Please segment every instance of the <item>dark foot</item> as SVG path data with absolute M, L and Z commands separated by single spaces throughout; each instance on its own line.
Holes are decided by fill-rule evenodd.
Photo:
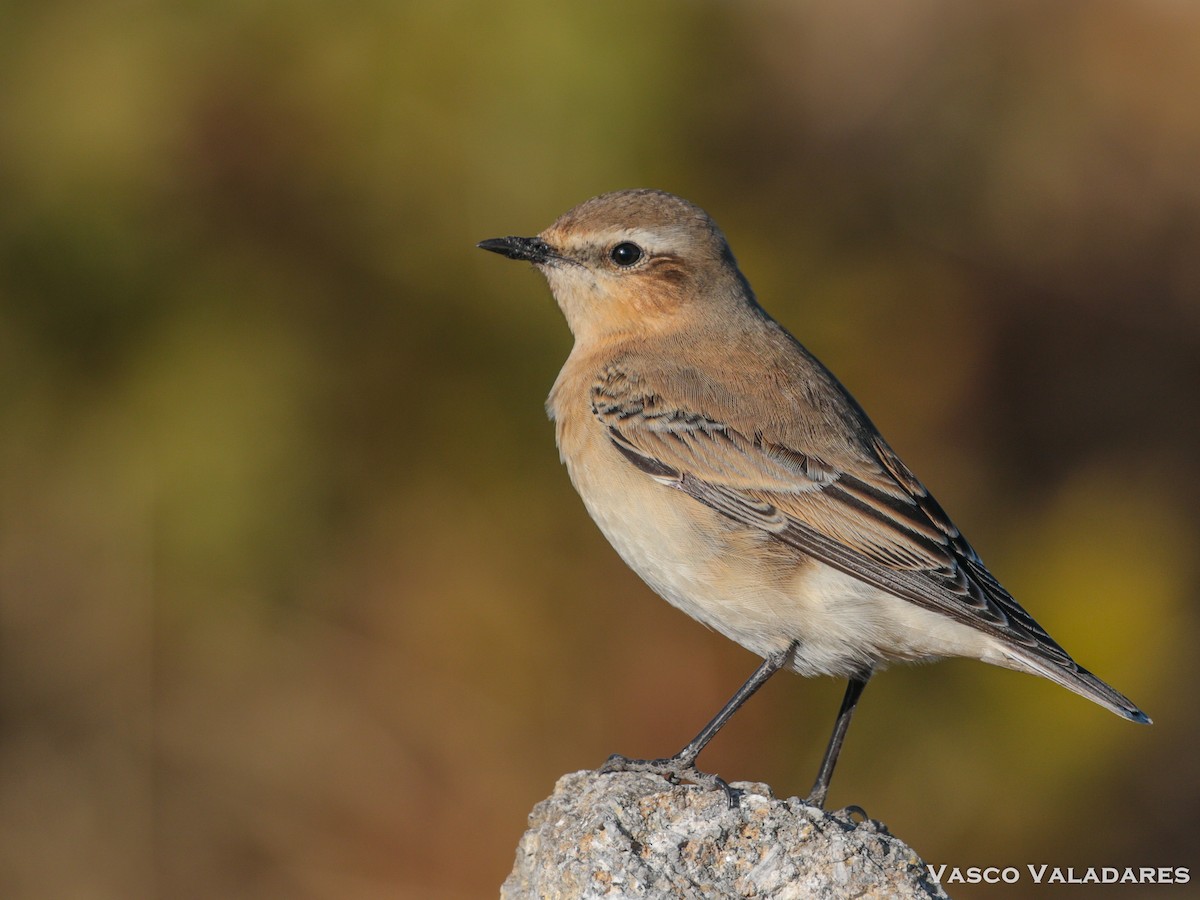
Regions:
M 871 821 L 869 815 L 861 806 L 855 805 L 850 805 L 832 814 L 844 818 L 857 825 Z
M 677 757 L 648 760 L 630 759 L 615 753 L 597 770 L 602 774 L 621 772 L 631 772 L 658 775 L 674 785 L 687 782 L 709 790 L 722 790 L 725 794 L 730 808 L 737 807 L 742 793 L 718 776 L 700 771 L 695 766 L 693 760 L 681 757 Z

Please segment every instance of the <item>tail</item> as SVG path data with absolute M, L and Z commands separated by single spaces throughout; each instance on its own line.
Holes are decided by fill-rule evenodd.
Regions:
M 1035 655 L 1015 652 L 1016 648 L 1010 646 L 1005 648 L 1005 654 L 1013 668 L 1029 672 L 1045 678 L 1090 700 L 1124 718 L 1139 724 L 1152 724 L 1149 716 L 1123 695 L 1085 669 L 1070 661 L 1070 667 L 1043 659 Z

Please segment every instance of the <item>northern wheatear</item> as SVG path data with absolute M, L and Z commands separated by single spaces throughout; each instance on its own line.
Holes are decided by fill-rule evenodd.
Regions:
M 1151 721 L 1131 701 L 1078 665 L 1000 585 L 927 490 L 886 443 L 856 401 L 826 368 L 759 306 L 720 229 L 703 210 L 667 192 L 636 190 L 605 194 L 578 205 L 537 236 L 484 240 L 478 247 L 532 263 L 544 274 L 576 340 L 547 400 L 562 460 L 590 515 L 624 560 L 660 595 L 686 613 L 766 659 L 711 722 L 674 758 L 658 760 L 609 759 L 608 770 L 635 769 L 729 790 L 723 780 L 695 769 L 696 756 L 741 704 L 779 669 L 849 678 L 848 687 L 809 801 L 821 807 L 855 705 L 872 672 L 891 662 L 967 657 L 1047 678 L 1136 723 Z

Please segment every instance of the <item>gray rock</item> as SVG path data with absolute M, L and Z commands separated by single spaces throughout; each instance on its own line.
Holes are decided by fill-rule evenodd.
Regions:
M 552 795 L 535 807 L 517 851 L 515 867 L 501 889 L 501 900 L 562 900 L 584 898 L 770 898 L 777 900 L 817 898 L 946 898 L 916 853 L 877 822 L 844 812 L 826 813 L 795 798 L 776 800 L 767 785 L 743 783 L 735 785 L 744 792 L 738 807 L 730 809 L 724 793 L 688 785 L 673 786 L 656 776 L 632 773 L 601 774 L 585 771 L 561 777 Z

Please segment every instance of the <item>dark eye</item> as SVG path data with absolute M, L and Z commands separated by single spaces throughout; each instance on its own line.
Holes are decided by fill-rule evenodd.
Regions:
M 614 246 L 610 252 L 610 257 L 615 264 L 621 267 L 628 267 L 637 263 L 643 256 L 643 251 L 637 244 L 630 242 L 623 242 Z

